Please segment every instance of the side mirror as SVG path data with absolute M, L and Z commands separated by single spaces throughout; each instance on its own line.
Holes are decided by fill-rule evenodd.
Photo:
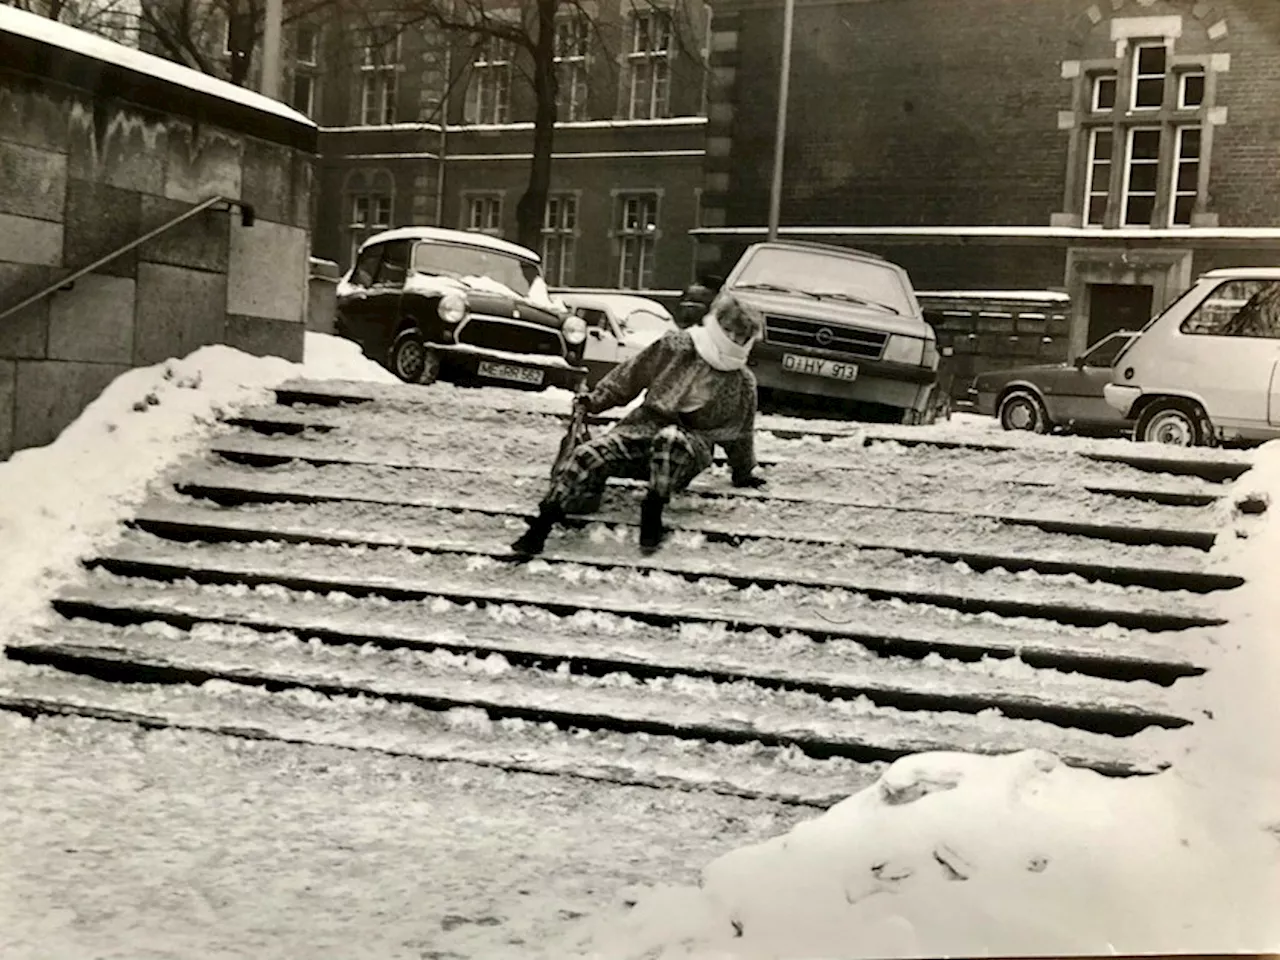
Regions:
M 1084 355 L 1080 355 L 1075 359 L 1074 364 L 1077 370 L 1083 370 L 1086 366 L 1086 360 Z
M 601 340 L 604 338 L 601 329 L 597 326 L 589 328 L 588 332 L 590 336 L 597 340 Z

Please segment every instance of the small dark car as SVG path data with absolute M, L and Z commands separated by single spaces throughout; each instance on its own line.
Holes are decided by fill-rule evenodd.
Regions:
M 405 227 L 377 234 L 361 245 L 352 268 L 337 286 L 337 334 L 357 342 L 365 354 L 408 383 L 430 383 L 438 379 L 464 384 L 493 383 L 535 390 L 553 386 L 574 390 L 587 372 L 582 360 L 587 332 L 585 321 L 551 299 L 541 273 L 539 256 L 527 248 L 480 233 L 425 227 Z
M 959 408 L 998 418 L 1003 429 L 1046 433 L 1056 428 L 1070 432 L 1125 433 L 1133 426 L 1105 402 L 1103 387 L 1111 380 L 1111 369 L 1117 355 L 1137 334 L 1131 331 L 1119 331 L 1101 339 L 1072 363 L 1033 365 L 985 372 L 977 376 L 968 390 L 968 403 Z

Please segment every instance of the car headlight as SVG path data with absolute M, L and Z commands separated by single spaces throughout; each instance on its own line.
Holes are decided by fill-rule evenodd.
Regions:
M 587 335 L 587 325 L 581 317 L 575 315 L 566 318 L 562 327 L 562 333 L 565 340 L 568 344 L 575 345 L 582 343 Z
M 468 311 L 466 299 L 458 293 L 449 293 L 442 298 L 438 306 L 438 314 L 445 322 L 457 324 L 466 318 Z
M 924 341 L 918 338 L 896 335 L 891 335 L 882 356 L 882 360 L 913 365 L 924 365 Z

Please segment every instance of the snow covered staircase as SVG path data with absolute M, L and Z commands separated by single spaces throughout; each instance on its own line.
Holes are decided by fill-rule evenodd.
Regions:
M 1110 775 L 1161 770 L 1177 752 L 1178 730 L 1197 720 L 1194 693 L 1208 630 L 1220 623 L 1214 596 L 1241 582 L 1207 569 L 1214 501 L 1249 465 L 1244 455 L 1189 453 L 1181 458 L 1152 457 L 1122 446 L 1051 439 L 1026 447 L 957 443 L 926 428 L 861 428 L 764 417 L 758 447 L 770 483 L 764 492 L 734 490 L 717 467 L 668 512 L 674 535 L 651 559 L 635 550 L 637 484 L 613 482 L 600 512 L 553 538 L 544 557 L 522 563 L 506 548 L 535 506 L 564 424 L 551 398 L 492 390 L 297 382 L 278 389 L 279 404 L 244 412 L 205 455 L 181 466 L 139 513 L 116 545 L 88 561 L 85 577 L 55 600 L 56 623 L 8 648 L 9 657 L 35 666 L 0 682 L 0 707 L 383 751 L 615 782 L 710 790 L 824 806 L 867 784 L 890 759 L 925 749 L 1001 752 L 1037 746 Z

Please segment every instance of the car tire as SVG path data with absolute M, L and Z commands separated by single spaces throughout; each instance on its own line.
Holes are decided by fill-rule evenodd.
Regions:
M 388 366 L 391 372 L 404 382 L 424 385 L 437 381 L 440 371 L 440 361 L 439 354 L 428 346 L 416 328 L 408 328 L 397 335 L 390 350 Z
M 1182 399 L 1171 398 L 1152 402 L 1143 409 L 1134 425 L 1133 438 L 1134 442 L 1148 442 L 1181 447 L 1210 446 L 1213 438 L 1212 425 L 1203 409 L 1195 402 Z
M 996 412 L 1002 429 L 1009 431 L 1025 431 L 1038 434 L 1048 433 L 1052 425 L 1043 402 L 1032 392 L 1025 390 L 1015 390 L 1003 397 Z

